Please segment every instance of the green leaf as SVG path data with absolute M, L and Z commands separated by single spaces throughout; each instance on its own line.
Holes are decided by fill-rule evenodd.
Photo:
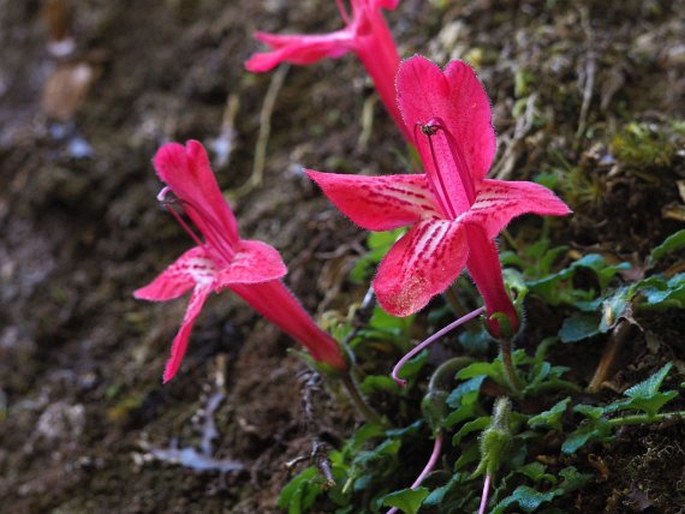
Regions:
M 578 472 L 575 467 L 570 466 L 560 471 L 559 475 L 565 480 L 556 487 L 544 493 L 524 485 L 519 487 L 510 495 L 497 504 L 491 514 L 502 514 L 509 505 L 517 504 L 525 512 L 534 512 L 543 504 L 551 501 L 556 497 L 564 495 L 583 486 L 592 478 L 590 474 L 583 474 Z
M 563 494 L 576 490 L 586 484 L 592 478 L 592 474 L 586 474 L 578 472 L 574 466 L 570 466 L 561 470 L 559 474 L 565 481 L 560 485 L 559 490 L 563 491 Z
M 600 320 L 596 314 L 581 313 L 575 312 L 572 315 L 565 319 L 558 334 L 560 340 L 564 343 L 571 343 L 580 341 L 596 335 L 600 334 L 599 324 Z
M 673 252 L 685 247 L 685 229 L 682 229 L 668 237 L 659 245 L 652 250 L 649 256 L 649 260 L 652 265 L 669 253 Z
M 486 377 L 483 375 L 479 375 L 460 384 L 454 389 L 450 393 L 446 400 L 448 406 L 454 409 L 458 409 L 463 404 L 472 404 L 477 396 L 477 394 L 475 396 L 471 393 L 478 393 L 480 390 L 482 384 Z
M 648 399 L 658 392 L 661 386 L 663 381 L 672 368 L 672 363 L 668 362 L 662 368 L 647 379 L 631 387 L 624 392 L 624 395 L 634 399 Z
M 534 482 L 538 482 L 545 481 L 555 485 L 558 481 L 554 475 L 546 472 L 547 466 L 539 462 L 531 462 L 518 468 L 518 472 L 524 475 Z
M 560 401 L 548 410 L 544 411 L 537 415 L 532 417 L 528 421 L 528 426 L 532 428 L 549 427 L 559 432 L 563 432 L 561 420 L 567 410 L 572 398 L 568 397 Z
M 368 395 L 377 392 L 387 392 L 395 394 L 399 394 L 401 391 L 400 387 L 392 378 L 387 375 L 370 375 L 365 377 L 360 385 L 360 388 L 363 394 Z
M 492 337 L 483 329 L 478 330 L 463 330 L 458 336 L 458 341 L 467 353 L 472 354 L 484 354 L 493 342 Z
M 657 372 L 644 381 L 637 384 L 626 390 L 623 394 L 631 399 L 623 405 L 623 408 L 631 408 L 644 411 L 650 417 L 656 415 L 664 405 L 673 399 L 679 394 L 675 391 L 660 392 L 659 390 L 663 381 L 672 367 L 672 362 L 665 365 Z
M 450 480 L 443 486 L 439 487 L 432 491 L 428 497 L 424 501 L 422 506 L 430 508 L 441 508 L 448 512 L 452 512 L 454 508 L 463 507 L 465 501 L 469 496 L 461 486 L 470 480 L 470 473 L 457 472 L 452 474 Z
M 644 299 L 640 306 L 642 308 L 648 308 L 658 310 L 662 310 L 672 308 L 685 308 L 685 273 L 680 273 L 673 276 L 667 281 L 662 277 L 651 277 L 642 281 L 640 292 Z
M 548 503 L 556 496 L 554 491 L 550 491 L 542 493 L 528 486 L 520 486 L 515 489 L 513 493 L 498 503 L 492 511 L 492 514 L 500 514 L 506 511 L 504 510 L 511 505 L 516 504 L 525 512 L 530 513 L 535 511 L 544 503 Z
M 455 446 L 459 445 L 465 436 L 474 432 L 481 431 L 485 429 L 490 426 L 491 420 L 491 416 L 482 416 L 466 423 L 464 423 L 457 433 L 453 436 L 452 441 L 452 445 Z
M 562 445 L 562 452 L 566 454 L 573 454 L 588 442 L 592 440 L 603 439 L 609 436 L 611 432 L 611 428 L 607 420 L 601 418 L 594 420 L 589 420 L 579 428 L 571 433 L 566 439 Z
M 462 451 L 454 466 L 454 470 L 459 470 L 476 462 L 480 461 L 480 449 L 478 444 L 467 445 Z
M 424 487 L 419 487 L 415 489 L 405 489 L 391 493 L 381 498 L 382 505 L 390 507 L 396 507 L 406 514 L 417 514 L 425 498 L 429 495 L 430 491 Z
M 419 373 L 425 364 L 426 364 L 429 352 L 425 349 L 416 356 L 405 363 L 399 375 L 402 378 L 410 381 L 414 379 Z
M 373 272 L 372 269 L 375 264 L 379 263 L 389 250 L 394 243 L 406 229 L 396 229 L 396 230 L 381 232 L 371 232 L 367 238 L 368 253 L 359 259 L 351 271 L 350 276 L 351 281 L 355 283 L 362 283 L 366 282 Z
M 318 470 L 314 467 L 308 467 L 293 478 L 282 490 L 278 500 L 279 507 L 288 509 L 288 514 L 301 514 L 309 510 L 312 506 L 317 497 L 322 491 L 322 483 L 319 476 Z

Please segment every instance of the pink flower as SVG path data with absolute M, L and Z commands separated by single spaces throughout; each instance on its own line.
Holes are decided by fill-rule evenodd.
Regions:
M 493 335 L 499 336 L 518 329 L 519 317 L 505 289 L 494 239 L 514 217 L 527 213 L 543 215 L 567 215 L 570 209 L 549 190 L 535 183 L 485 179 L 495 154 L 496 143 L 488 97 L 472 69 L 463 62 L 452 61 L 444 71 L 424 57 L 416 56 L 400 64 L 397 80 L 398 104 L 408 131 L 416 135 L 414 140 L 426 173 L 383 176 L 352 176 L 307 170 L 308 174 L 340 210 L 363 228 L 379 231 L 410 225 L 409 231 L 391 249 L 379 266 L 373 285 L 381 306 L 392 315 L 405 316 L 422 309 L 433 296 L 444 291 L 466 267 L 484 299 L 488 328 Z M 498 313 L 507 317 L 510 330 L 500 325 Z
M 346 24 L 345 28 L 328 34 L 308 35 L 297 34 L 287 35 L 277 35 L 261 32 L 255 34 L 256 38 L 271 47 L 272 51 L 254 54 L 246 63 L 247 70 L 254 72 L 265 72 L 284 62 L 300 65 L 308 65 L 327 57 L 338 58 L 350 51 L 356 53 L 372 79 L 382 101 L 407 140 L 411 142 L 411 132 L 407 132 L 395 101 L 394 81 L 400 61 L 399 55 L 391 33 L 381 12 L 381 8 L 394 10 L 400 0 L 350 0 L 352 10 L 351 17 L 342 4 L 342 0 L 336 0 L 340 14 Z
M 172 300 L 192 289 L 192 293 L 181 327 L 172 344 L 171 356 L 166 365 L 163 378 L 165 383 L 172 379 L 177 372 L 187 348 L 190 333 L 205 301 L 211 292 L 218 292 L 227 287 L 242 297 L 261 314 L 304 345 L 315 359 L 339 370 L 347 370 L 347 361 L 336 341 L 317 326 L 293 295 L 279 279 L 288 272 L 277 250 L 263 242 L 240 239 L 236 219 L 218 187 L 204 147 L 198 141 L 188 141 L 185 147 L 175 143 L 164 145 L 154 157 L 154 165 L 160 179 L 168 185 L 160 194 L 161 199 L 170 191 L 174 193 L 181 207 L 205 239 L 203 243 L 175 211 L 171 210 L 198 245 L 186 252 L 148 285 L 133 292 L 136 298 L 155 301 Z

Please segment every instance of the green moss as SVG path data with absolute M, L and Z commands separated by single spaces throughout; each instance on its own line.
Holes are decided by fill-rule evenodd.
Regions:
M 620 163 L 633 168 L 654 170 L 666 168 L 670 166 L 677 149 L 675 142 L 669 137 L 671 130 L 666 130 L 653 124 L 645 123 L 631 122 L 613 137 L 610 147 L 612 152 Z

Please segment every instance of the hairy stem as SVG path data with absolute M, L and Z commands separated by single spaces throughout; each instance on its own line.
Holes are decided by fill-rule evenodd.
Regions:
M 512 359 L 511 340 L 507 339 L 503 339 L 499 341 L 500 345 L 500 349 L 503 366 L 507 383 L 511 390 L 516 394 L 520 393 L 523 387 L 523 383 L 516 369 Z
M 363 396 L 355 379 L 352 375 L 350 371 L 349 371 L 339 376 L 348 393 L 350 399 L 358 411 L 364 418 L 367 422 L 379 425 L 385 425 L 385 423 L 381 417 L 367 402 Z
M 614 418 L 608 420 L 609 425 L 614 426 L 633 425 L 640 424 L 653 423 L 676 420 L 685 419 L 685 411 L 673 411 L 675 412 L 658 413 L 650 416 L 649 414 L 639 414 L 627 415 L 622 417 Z

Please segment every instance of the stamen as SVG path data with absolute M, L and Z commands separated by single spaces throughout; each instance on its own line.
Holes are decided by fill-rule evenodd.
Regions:
M 448 147 L 456 165 L 469 202 L 472 205 L 475 201 L 476 194 L 472 178 L 470 174 L 470 170 L 463 155 L 459 150 L 459 146 L 454 136 L 450 131 L 446 129 L 444 124 L 441 118 L 435 118 L 436 126 L 442 129 L 445 136 L 448 140 Z
M 204 226 L 201 231 L 210 244 L 217 247 L 217 250 L 225 251 L 227 255 L 225 257 L 230 262 L 235 253 L 234 247 L 237 245 L 237 241 L 230 237 L 230 234 L 218 224 L 214 217 L 210 215 L 203 209 L 196 204 L 187 200 L 179 199 L 180 202 L 186 210 L 192 209 L 198 218 L 202 220 Z
M 167 198 L 170 192 L 173 193 L 172 189 L 168 186 L 165 186 L 165 187 L 161 189 L 156 198 L 158 202 L 159 202 L 165 206 L 166 206 L 167 203 L 171 203 L 176 202 L 177 198 L 174 197 L 170 199 Z
M 439 166 L 439 162 L 436 158 L 432 137 L 441 129 L 447 141 L 447 146 L 458 173 L 468 201 L 472 205 L 475 201 L 476 195 L 472 177 L 470 175 L 470 171 L 453 135 L 446 127 L 442 119 L 438 117 L 433 117 L 426 124 L 416 123 L 414 131 L 414 137 L 416 140 L 416 128 L 419 127 L 421 131 L 428 139 L 429 147 L 440 185 L 452 218 L 456 218 L 456 210 L 452 204 L 451 199 L 443 180 L 441 171 Z
M 169 198 L 169 194 L 173 192 L 170 187 L 166 186 L 157 194 L 157 199 L 162 205 L 176 220 L 191 238 L 198 246 L 205 247 L 205 245 L 176 210 L 174 206 L 181 202 L 176 196 Z
M 351 23 L 351 19 L 346 7 L 343 2 L 342 0 L 336 0 L 336 4 L 340 15 L 344 22 L 349 25 Z
M 177 197 L 169 186 L 165 186 L 157 195 L 157 199 L 172 215 L 181 226 L 189 235 L 197 245 L 203 247 L 209 252 L 214 254 L 214 258 L 220 261 L 225 260 L 227 263 L 231 261 L 235 253 L 231 246 L 228 236 L 222 228 L 218 226 L 213 217 L 204 212 L 192 202 Z M 198 226 L 200 232 L 208 241 L 207 243 L 203 242 L 177 210 L 175 206 L 188 212 L 189 209 L 193 209 L 198 218 L 203 221 L 202 226 Z
M 433 119 L 426 124 L 416 123 L 414 130 L 414 137 L 416 141 L 416 128 L 419 127 L 421 131 L 428 139 L 429 146 L 433 162 L 436 169 L 436 173 L 442 193 L 441 204 L 447 204 L 443 206 L 448 210 L 447 214 L 451 219 L 455 219 L 457 217 L 456 210 L 452 204 L 451 201 L 450 195 L 443 180 L 441 171 L 439 167 L 439 163 L 436 158 L 432 138 L 442 127 L 433 123 Z
M 471 312 L 465 315 L 441 329 L 416 346 L 401 358 L 397 363 L 393 369 L 391 375 L 394 381 L 399 385 L 403 387 L 407 384 L 406 380 L 399 378 L 399 373 L 405 364 L 416 355 L 443 336 L 463 324 L 479 316 L 485 311 L 485 306 L 478 308 Z

